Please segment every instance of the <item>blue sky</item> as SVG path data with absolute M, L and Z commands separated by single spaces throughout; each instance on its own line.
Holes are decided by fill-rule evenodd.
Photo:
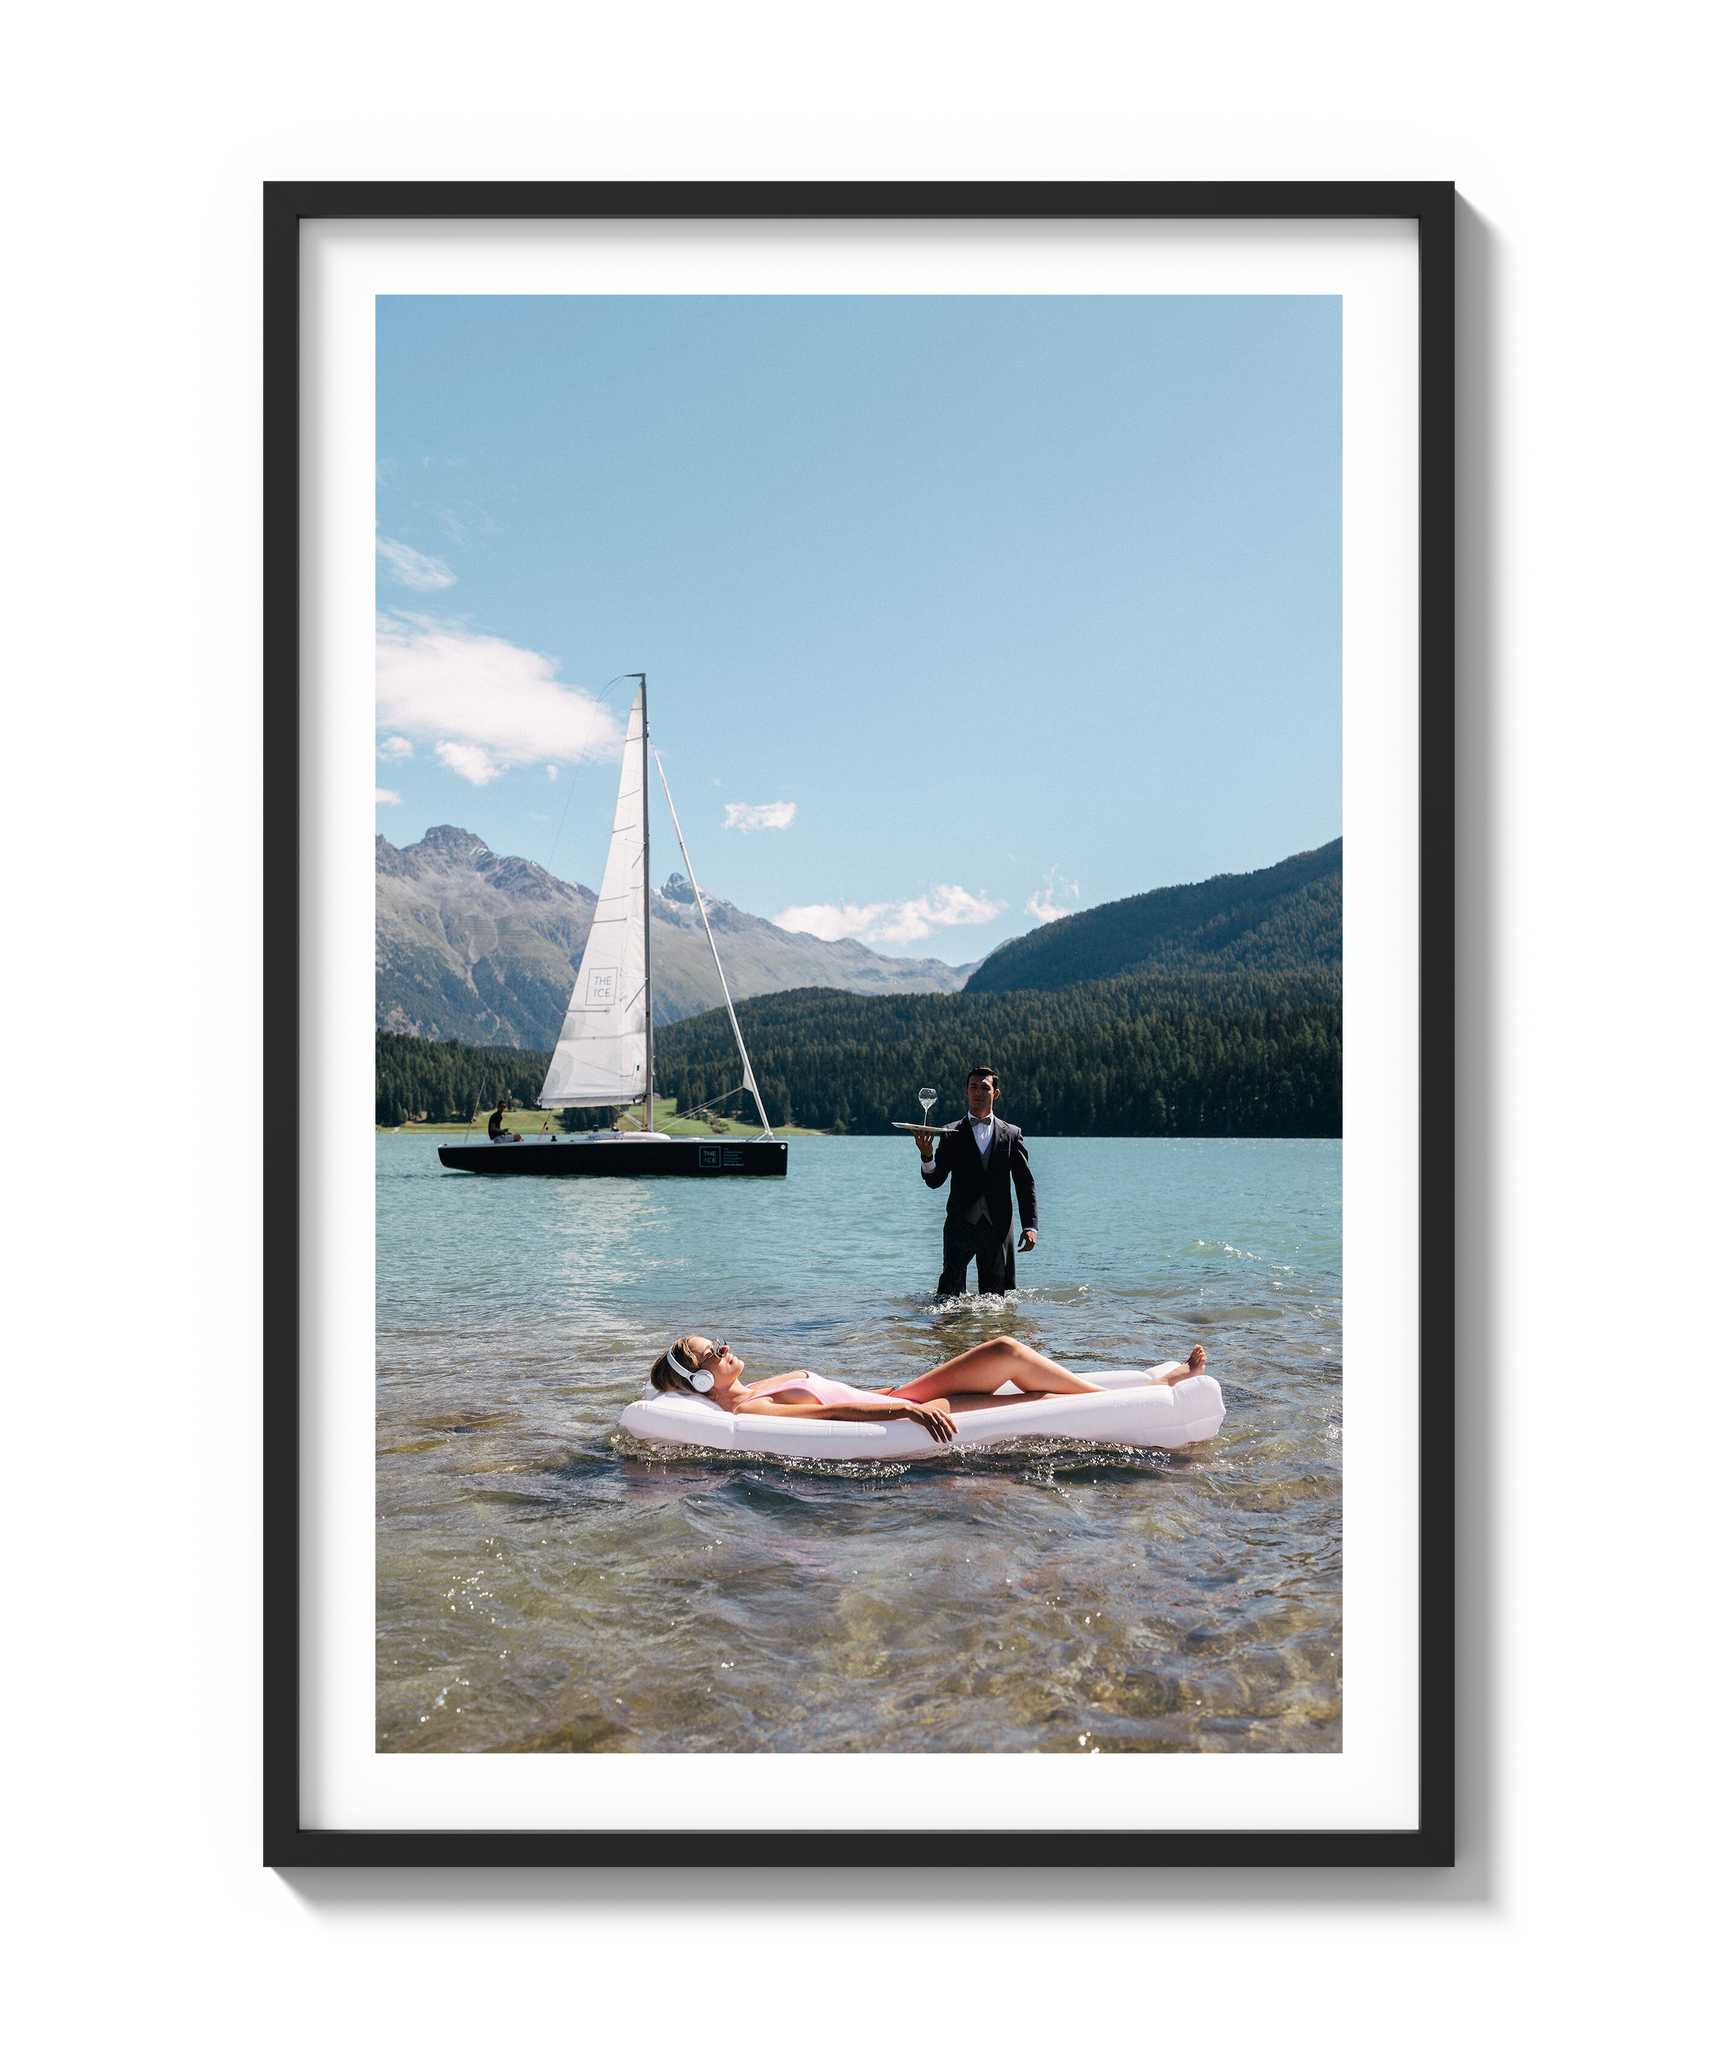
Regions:
M 614 751 L 632 688 L 612 676 L 649 671 L 652 720 L 701 885 L 753 913 L 892 951 L 966 961 L 1051 916 L 1162 885 L 1268 864 L 1341 832 L 1341 307 L 1334 297 L 394 298 L 378 300 L 378 828 L 399 845 L 448 822 L 595 887 L 615 799 Z M 653 828 L 654 881 L 682 864 L 661 810 Z

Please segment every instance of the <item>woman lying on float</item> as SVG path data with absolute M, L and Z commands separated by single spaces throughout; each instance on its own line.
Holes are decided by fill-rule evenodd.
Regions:
M 658 1393 L 701 1394 L 729 1415 L 792 1417 L 797 1420 L 860 1421 L 912 1420 L 943 1444 L 959 1433 L 954 1417 L 959 1412 L 1015 1408 L 1060 1396 L 1113 1392 L 1111 1386 L 1076 1375 L 1009 1336 L 989 1340 L 903 1385 L 875 1391 L 856 1388 L 805 1369 L 746 1384 L 744 1363 L 723 1344 L 692 1334 L 679 1338 L 656 1362 L 649 1377 Z M 1195 1344 L 1186 1362 L 1156 1379 L 1156 1386 L 1169 1387 L 1205 1372 L 1204 1346 Z M 997 1391 L 1008 1384 L 1018 1391 L 1004 1395 Z

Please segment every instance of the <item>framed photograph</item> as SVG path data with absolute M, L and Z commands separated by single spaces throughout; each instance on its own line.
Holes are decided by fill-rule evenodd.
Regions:
M 1453 189 L 1451 185 L 277 185 L 266 188 L 267 1164 L 265 1858 L 272 1865 L 1434 1865 L 1452 1862 Z

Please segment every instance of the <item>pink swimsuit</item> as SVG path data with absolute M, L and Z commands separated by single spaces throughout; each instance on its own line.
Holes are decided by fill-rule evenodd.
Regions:
M 801 1388 L 812 1394 L 821 1405 L 894 1405 L 901 1399 L 898 1395 L 861 1390 L 810 1371 L 802 1371 L 784 1384 L 767 1389 L 766 1397 Z

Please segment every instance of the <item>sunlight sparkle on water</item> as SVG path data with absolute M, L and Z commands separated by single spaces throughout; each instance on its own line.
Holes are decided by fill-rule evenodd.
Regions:
M 377 1744 L 383 1750 L 1331 1750 L 1341 1746 L 1341 1144 L 1029 1139 L 1044 1229 L 1007 1301 L 934 1301 L 941 1202 L 922 1186 L 915 1147 L 896 1138 L 794 1141 L 787 1182 L 482 1181 L 442 1173 L 430 1139 L 404 1132 L 377 1137 Z M 626 1439 L 616 1419 L 669 1337 L 699 1328 L 729 1335 L 756 1375 L 800 1363 L 867 1385 L 895 1384 L 984 1336 L 1007 1330 L 1079 1371 L 1180 1356 L 1202 1341 L 1230 1412 L 1220 1439 L 1185 1456 L 1088 1445 L 980 1451 L 882 1469 L 665 1452 Z

